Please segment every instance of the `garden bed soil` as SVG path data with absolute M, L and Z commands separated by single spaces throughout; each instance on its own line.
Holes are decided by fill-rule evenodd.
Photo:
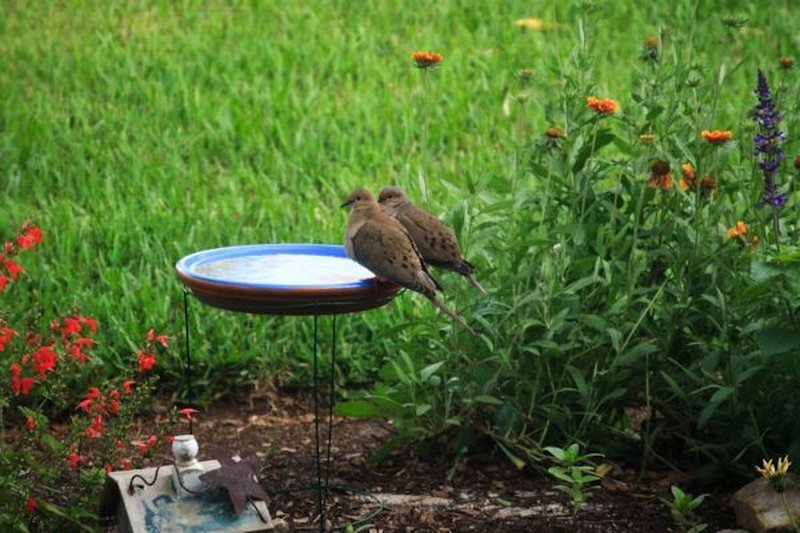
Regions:
M 409 452 L 396 455 L 373 467 L 369 462 L 370 455 L 394 433 L 388 421 L 334 418 L 330 485 L 348 488 L 349 492 L 330 491 L 328 522 L 334 526 L 353 523 L 375 511 L 377 506 L 358 491 L 370 491 L 384 502 L 383 512 L 368 521 L 370 531 L 471 531 L 612 532 L 679 531 L 662 499 L 669 498 L 669 484 L 681 483 L 682 477 L 674 472 L 647 473 L 639 484 L 633 471 L 619 471 L 592 492 L 588 503 L 575 517 L 571 516 L 568 496 L 554 489 L 551 477 L 529 468 L 518 469 L 489 446 L 474 451 L 460 463 L 449 481 L 448 472 L 454 466 L 450 457 L 440 456 L 433 459 L 414 458 Z M 200 460 L 230 456 L 257 456 L 261 483 L 273 497 L 269 507 L 272 514 L 287 521 L 294 530 L 318 526 L 314 486 L 316 469 L 314 414 L 312 404 L 304 398 L 273 395 L 242 402 L 231 400 L 216 402 L 197 413 L 193 431 L 200 444 Z M 699 516 L 711 532 L 735 526 L 729 492 L 694 491 L 711 493 L 699 509 Z M 166 422 L 167 403 L 156 402 L 153 411 L 141 419 L 137 429 L 143 436 L 155 432 L 156 426 Z M 170 460 L 165 449 L 151 464 Z M 323 424 L 319 431 L 324 442 L 326 432 Z M 309 490 L 293 491 L 300 486 Z

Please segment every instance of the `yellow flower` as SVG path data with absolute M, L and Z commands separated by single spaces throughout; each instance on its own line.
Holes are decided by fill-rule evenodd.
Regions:
M 528 28 L 534 30 L 541 30 L 547 28 L 543 20 L 536 18 L 523 18 L 514 21 L 514 25 L 518 27 L 524 28 Z
M 788 455 L 783 458 L 778 458 L 776 470 L 777 474 L 782 476 L 786 474 L 791 463 L 788 459 Z
M 639 136 L 640 141 L 644 143 L 651 143 L 656 139 L 656 135 L 651 133 L 644 133 Z
M 755 467 L 757 471 L 761 474 L 763 478 L 767 479 L 771 479 L 775 477 L 776 473 L 775 467 L 773 463 L 772 459 L 763 459 L 761 468 L 757 466 Z M 730 235 L 730 229 L 729 231 L 729 237 Z
M 762 477 L 768 481 L 773 489 L 778 492 L 782 492 L 786 489 L 784 479 L 791 463 L 786 455 L 783 459 L 779 458 L 777 462 L 777 468 L 773 463 L 772 459 L 762 459 L 762 467 L 755 467 Z

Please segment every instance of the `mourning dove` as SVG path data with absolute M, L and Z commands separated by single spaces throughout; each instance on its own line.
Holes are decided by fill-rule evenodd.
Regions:
M 425 296 L 443 312 L 472 332 L 473 331 L 460 316 L 450 309 L 437 297 L 436 292 L 441 288 L 434 278 L 430 276 L 418 249 L 409 235 L 398 222 L 382 212 L 378 204 L 366 189 L 358 188 L 350 195 L 342 206 L 351 208 L 345 235 L 344 244 L 347 256 L 373 272 L 378 279 L 393 282 Z
M 454 232 L 437 218 L 413 205 L 409 199 L 399 187 L 384 187 L 379 193 L 379 201 L 382 211 L 386 214 L 395 218 L 406 230 L 418 248 L 425 263 L 447 269 L 458 273 L 463 276 L 484 295 L 488 293 L 475 279 L 472 274 L 474 266 L 462 257 L 458 243 Z

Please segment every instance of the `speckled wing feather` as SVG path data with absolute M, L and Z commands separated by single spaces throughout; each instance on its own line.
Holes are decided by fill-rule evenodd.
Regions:
M 461 257 L 460 249 L 454 232 L 437 218 L 413 205 L 407 205 L 398 209 L 395 215 L 399 222 L 405 227 L 420 250 L 422 257 L 429 263 L 435 266 L 441 266 L 449 268 L 461 274 L 472 274 L 473 266 Z
M 376 274 L 379 278 L 392 281 L 430 297 L 435 294 L 438 284 L 426 272 L 418 250 L 406 232 L 392 220 L 381 218 L 368 219 L 353 237 L 352 243 L 355 260 Z

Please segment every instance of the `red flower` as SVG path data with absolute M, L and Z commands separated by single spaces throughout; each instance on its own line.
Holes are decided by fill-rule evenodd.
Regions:
M 80 363 L 84 363 L 88 362 L 89 358 L 85 353 L 81 351 L 81 347 L 76 344 L 69 347 L 67 351 L 72 358 L 80 362 Z
M 14 246 L 12 242 L 6 241 L 4 243 L 4 250 L 6 254 L 10 255 L 14 255 L 15 253 Z
M 132 394 L 133 390 L 132 386 L 135 382 L 135 381 L 128 379 L 123 382 L 123 389 L 126 394 Z
M 132 443 L 136 445 L 139 452 L 141 456 L 146 456 L 149 451 L 149 447 L 148 447 L 146 442 L 139 441 Z
M 97 322 L 95 318 L 87 317 L 80 316 L 76 317 L 79 322 L 85 324 L 88 328 L 91 333 L 95 333 L 97 328 Z
M 97 438 L 101 436 L 102 430 L 104 424 L 104 420 L 102 415 L 98 415 L 93 418 L 90 428 L 89 426 L 85 431 L 85 435 L 89 438 Z
M 35 420 L 32 416 L 28 416 L 26 422 L 26 426 L 29 431 L 33 431 L 37 428 L 37 424 Z
M 80 322 L 75 318 L 71 317 L 67 317 L 63 319 L 63 327 L 60 328 L 60 332 L 65 336 L 76 334 L 80 333 L 81 329 Z
M 71 468 L 77 468 L 80 463 L 85 459 L 84 457 L 75 453 L 71 453 L 67 458 Z
M 11 342 L 12 338 L 16 333 L 16 331 L 10 328 L 4 326 L 4 327 L 0 328 L 0 352 L 4 351 L 5 347 L 5 344 Z
M 12 363 L 9 368 L 12 378 L 17 377 L 18 378 L 21 374 L 21 368 L 19 364 L 17 363 Z
M 152 327 L 147 333 L 146 337 L 148 341 L 153 341 L 160 344 L 166 348 L 168 345 L 169 336 L 165 335 L 156 335 Z
M 0 275 L 0 291 L 3 291 L 6 287 L 10 280 L 11 279 L 3 275 Z
M 105 472 L 108 474 L 112 472 L 113 470 L 113 468 L 111 464 L 109 463 L 105 463 L 104 468 Z
M 23 231 L 16 239 L 17 244 L 21 250 L 31 249 L 42 241 L 42 232 L 37 226 L 26 223 L 23 227 Z
M 147 371 L 153 368 L 156 363 L 156 359 L 155 355 L 139 350 L 138 355 L 138 360 L 139 370 L 142 372 Z
M 122 470 L 130 470 L 132 467 L 131 459 L 127 458 L 123 460 L 122 460 L 120 464 L 121 471 Z
M 16 395 L 20 395 L 25 396 L 29 394 L 35 382 L 34 378 L 30 377 L 22 377 L 12 376 L 11 387 L 12 385 L 12 392 Z
M 179 412 L 180 413 L 188 420 L 193 420 L 193 413 L 199 412 L 197 410 L 189 407 L 185 407 L 187 408 L 180 409 Z
M 36 509 L 38 505 L 37 501 L 33 498 L 29 496 L 28 497 L 25 506 L 25 512 L 27 513 L 31 513 Z
M 47 372 L 54 370 L 56 363 L 57 354 L 50 348 L 52 347 L 46 345 L 39 348 L 31 355 L 34 362 L 34 370 L 38 373 L 40 377 L 44 377 Z
M 116 399 L 111 399 L 110 402 L 110 408 L 113 414 L 118 414 L 120 410 L 120 404 L 118 400 Z
M 19 273 L 24 272 L 24 269 L 17 263 L 9 259 L 3 259 L 2 262 L 6 270 L 10 276 L 12 280 L 17 280 Z
M 172 435 L 165 435 L 163 438 L 164 442 L 169 445 L 171 445 L 172 444 L 174 440 L 174 436 Z
M 94 400 L 90 399 L 85 399 L 78 403 L 78 404 L 76 409 L 81 410 L 88 412 Z
M 85 396 L 86 399 L 97 399 L 102 397 L 102 394 L 98 387 L 90 387 L 89 391 Z
M 157 439 L 155 435 L 151 435 L 148 439 L 147 441 L 147 445 L 150 447 L 154 448 L 157 444 Z

